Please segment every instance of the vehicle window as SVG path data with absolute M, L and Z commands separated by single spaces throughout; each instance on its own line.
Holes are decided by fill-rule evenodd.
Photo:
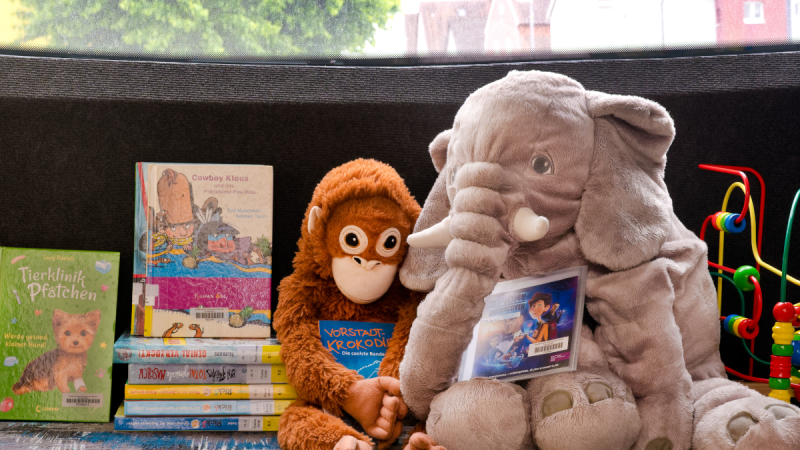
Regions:
M 0 47 L 4 50 L 126 57 L 247 61 L 457 57 L 478 60 L 496 57 L 530 59 L 600 55 L 618 52 L 637 52 L 727 48 L 733 50 L 762 45 L 788 45 L 800 39 L 800 0 L 739 1 L 734 0 L 341 0 L 0 0 Z

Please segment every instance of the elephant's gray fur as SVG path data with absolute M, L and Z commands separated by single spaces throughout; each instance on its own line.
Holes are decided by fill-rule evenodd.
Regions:
M 714 287 L 707 270 L 707 247 L 676 218 L 663 177 L 667 151 L 675 134 L 672 120 L 663 107 L 645 99 L 586 91 L 578 82 L 561 75 L 539 72 L 516 72 L 473 93 L 459 110 L 452 128 L 435 138 L 429 150 L 439 175 L 414 232 L 425 230 L 449 216 L 452 240 L 446 248 L 411 249 L 400 275 L 405 286 L 431 292 L 419 308 L 400 371 L 403 396 L 414 415 L 427 419 L 431 438 L 451 442 L 449 450 L 479 450 L 488 443 L 499 448 L 515 449 L 535 445 L 544 450 L 590 448 L 651 448 L 694 449 L 795 448 L 800 430 L 800 414 L 768 415 L 763 408 L 780 402 L 735 387 L 726 377 L 719 355 L 719 324 Z M 598 325 L 594 333 L 585 328 L 577 372 L 540 378 L 527 383 L 528 397 L 499 396 L 529 402 L 530 423 L 507 405 L 492 407 L 472 401 L 471 389 L 494 389 L 493 384 L 473 381 L 451 385 L 462 354 L 482 313 L 483 301 L 501 277 L 512 279 L 588 264 L 587 309 Z M 549 232 L 540 240 L 521 243 L 511 226 L 513 213 L 524 206 L 549 219 Z M 574 406 L 545 417 L 545 397 L 557 390 L 568 392 Z M 481 428 L 481 439 L 455 438 L 472 434 L 477 423 L 490 420 L 517 426 L 494 435 Z M 585 392 L 590 383 L 604 383 L 614 395 L 592 403 Z M 539 174 L 530 165 L 536 155 L 546 155 L 552 162 L 552 173 Z M 733 418 L 742 411 L 752 416 L 755 424 Z M 520 440 L 518 434 L 527 430 L 532 440 Z M 694 418 L 695 407 L 704 413 Z

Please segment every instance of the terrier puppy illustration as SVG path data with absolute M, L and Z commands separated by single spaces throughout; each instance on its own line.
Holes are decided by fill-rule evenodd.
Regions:
M 95 310 L 82 314 L 72 314 L 56 309 L 53 314 L 52 320 L 54 333 L 58 347 L 43 354 L 29 363 L 24 370 L 18 382 L 12 386 L 12 390 L 17 396 L 33 391 L 47 392 L 57 387 L 63 393 L 69 393 L 70 389 L 68 383 L 73 382 L 75 389 L 83 393 L 87 390 L 82 376 L 87 363 L 87 351 L 92 346 L 101 318 L 101 310 Z

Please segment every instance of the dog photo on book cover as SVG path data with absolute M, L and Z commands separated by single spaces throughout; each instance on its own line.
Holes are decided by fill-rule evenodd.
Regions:
M 56 309 L 53 314 L 52 323 L 57 348 L 46 352 L 27 364 L 18 382 L 13 385 L 12 390 L 14 394 L 20 395 L 35 391 L 47 392 L 57 388 L 63 393 L 71 393 L 69 383 L 73 383 L 75 390 L 81 392 L 86 392 L 86 386 L 83 380 L 83 375 L 87 362 L 87 352 L 92 345 L 101 319 L 101 313 L 100 309 L 81 314 L 72 314 Z

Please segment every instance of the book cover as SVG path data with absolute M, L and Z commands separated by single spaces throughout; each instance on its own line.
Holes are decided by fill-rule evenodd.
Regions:
M 117 300 L 119 253 L 13 248 L 0 248 L 0 334 L 3 364 L 0 372 L 0 419 L 54 421 L 107 422 L 110 415 L 112 351 Z
M 154 417 L 128 416 L 124 415 L 124 406 L 120 405 L 114 419 L 114 431 L 241 431 L 252 431 L 256 432 L 277 431 L 280 418 L 279 416 L 238 416 L 209 417 L 205 416 L 187 417 L 166 417 L 158 416 Z
M 242 399 L 247 400 L 272 400 L 276 399 L 287 400 L 297 399 L 297 393 L 292 386 L 285 384 L 239 385 L 139 385 L 125 384 L 125 400 L 170 400 L 180 399 L 191 400 L 214 399 L 221 400 L 225 399 L 230 400 Z
M 223 339 L 201 338 L 151 338 L 135 336 L 125 333 L 114 343 L 114 364 L 149 364 L 153 363 L 168 364 L 279 364 L 283 362 L 280 356 L 280 343 L 275 339 Z
M 226 365 L 222 364 L 155 364 L 128 364 L 128 383 L 133 384 L 257 384 L 288 383 L 285 366 L 281 364 Z
M 153 163 L 136 163 L 135 249 L 131 331 L 135 335 L 170 337 L 269 337 L 271 319 L 270 296 L 271 287 L 273 172 L 271 166 Z
M 168 416 L 235 415 L 245 415 L 270 416 L 281 415 L 294 400 L 196 400 L 169 401 L 149 400 L 138 401 L 124 400 L 124 412 L 126 416 L 155 416 L 164 415 Z
M 389 323 L 341 321 L 331 321 L 319 320 L 319 330 L 323 346 L 332 354 L 335 360 L 349 369 L 354 370 L 367 379 L 377 377 L 380 364 L 386 354 L 387 344 L 393 333 L 395 324 Z
M 578 349 L 582 319 L 586 273 L 586 266 L 557 271 L 543 276 L 525 278 L 498 283 L 490 296 L 486 297 L 482 317 L 474 330 L 473 338 L 463 357 L 458 380 L 465 380 L 477 377 L 486 377 L 510 381 L 575 370 L 577 366 Z

